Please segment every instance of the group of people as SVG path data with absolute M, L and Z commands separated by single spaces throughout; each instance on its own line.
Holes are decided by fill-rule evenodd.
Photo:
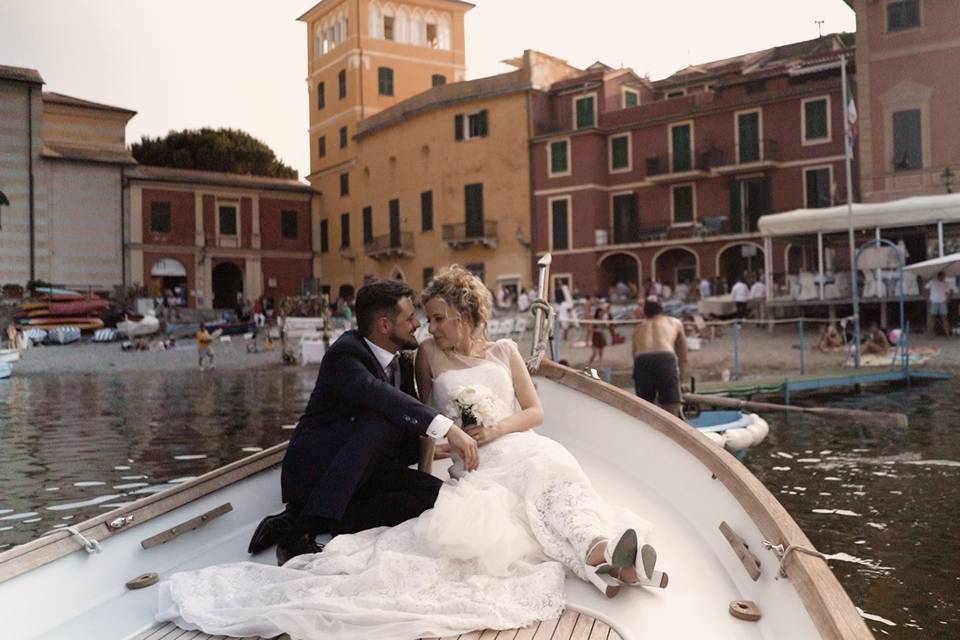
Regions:
M 535 290 L 529 290 L 523 287 L 516 288 L 511 286 L 506 286 L 500 285 L 494 298 L 496 303 L 497 308 L 502 310 L 515 309 L 521 313 L 529 311 L 532 301 L 536 299 L 537 295 Z
M 299 638 L 359 638 L 451 635 L 481 628 L 507 629 L 558 616 L 564 607 L 564 575 L 573 574 L 612 598 L 625 587 L 667 587 L 667 575 L 656 568 L 656 550 L 642 542 L 649 526 L 637 515 L 607 503 L 595 490 L 574 457 L 558 443 L 536 433 L 536 427 L 556 417 L 546 413 L 516 344 L 509 340 L 488 341 L 484 332 L 491 318 L 493 298 L 480 280 L 456 265 L 438 274 L 421 294 L 431 337 L 418 345 L 415 334 L 420 325 L 413 291 L 401 281 L 371 281 L 356 296 L 357 330 L 344 333 L 325 353 L 313 392 L 289 444 L 280 475 L 284 512 L 265 518 L 253 533 L 249 551 L 254 554 L 276 545 L 279 568 L 246 562 L 175 574 L 161 585 L 159 618 L 212 634 L 273 636 L 286 633 Z M 458 480 L 444 482 L 430 473 L 434 459 L 450 456 L 464 473 Z M 470 388 L 486 402 L 481 421 L 458 409 Z M 315 542 L 320 532 L 334 536 L 324 548 Z

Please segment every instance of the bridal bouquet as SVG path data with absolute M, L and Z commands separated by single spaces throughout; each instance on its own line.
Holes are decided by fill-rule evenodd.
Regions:
M 484 427 L 491 427 L 504 418 L 507 414 L 506 408 L 501 400 L 488 388 L 482 385 L 468 385 L 454 388 L 445 414 L 455 421 L 459 420 L 462 427 L 474 425 Z

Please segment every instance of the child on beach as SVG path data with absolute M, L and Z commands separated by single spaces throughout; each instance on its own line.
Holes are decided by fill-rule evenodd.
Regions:
M 200 369 L 204 369 L 204 360 L 208 362 L 211 368 L 213 365 L 214 355 L 211 345 L 212 339 L 206 328 L 205 324 L 201 324 L 196 336 L 198 352 L 198 364 Z

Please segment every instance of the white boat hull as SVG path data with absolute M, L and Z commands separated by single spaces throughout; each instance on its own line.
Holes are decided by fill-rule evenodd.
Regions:
M 159 329 L 159 321 L 156 317 L 150 316 L 145 316 L 142 320 L 138 321 L 127 320 L 117 323 L 117 329 L 128 337 L 132 338 L 155 334 Z
M 681 422 L 609 386 L 571 376 L 578 375 L 550 364 L 554 374 L 569 376 L 566 382 L 536 378 L 547 416 L 542 433 L 563 443 L 579 460 L 601 494 L 611 502 L 633 510 L 654 524 L 651 541 L 659 551 L 658 565 L 671 574 L 667 590 L 629 589 L 611 601 L 577 578 L 567 578 L 568 606 L 605 621 L 626 640 L 654 638 L 738 639 L 872 638 L 824 561 L 809 556 L 793 555 L 786 568 L 791 579 L 776 579 L 780 561 L 772 551 L 765 551 L 762 542 L 810 544 L 772 496 L 731 456 Z M 127 638 L 153 626 L 157 600 L 156 586 L 130 591 L 123 583 L 147 571 L 166 577 L 176 571 L 247 559 L 246 546 L 257 523 L 266 514 L 281 510 L 279 468 L 285 445 L 278 446 L 79 526 L 82 532 L 101 540 L 102 552 L 88 556 L 68 533 L 62 531 L 0 555 L 0 602 L 4 603 L 4 636 L 56 640 Z M 142 549 L 140 542 L 229 502 L 233 510 L 154 548 Z M 747 542 L 762 564 L 758 581 L 753 581 L 718 527 L 724 521 Z M 747 622 L 732 617 L 727 610 L 733 600 L 753 600 L 764 614 L 758 622 Z M 112 533 L 105 524 L 123 513 L 133 515 L 135 521 Z M 273 548 L 251 559 L 272 564 Z M 570 384 L 589 386 L 596 398 L 570 388 Z

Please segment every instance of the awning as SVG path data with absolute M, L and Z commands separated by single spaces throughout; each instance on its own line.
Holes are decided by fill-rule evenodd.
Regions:
M 853 203 L 852 223 L 855 229 L 910 227 L 941 222 L 960 222 L 960 193 L 930 196 L 921 196 L 880 203 Z M 848 230 L 847 205 L 813 209 L 799 209 L 788 212 L 768 215 L 761 217 L 758 224 L 760 232 L 765 236 L 789 236 L 809 234 L 842 232 Z
M 187 273 L 183 264 L 177 260 L 170 258 L 164 258 L 155 263 L 151 270 L 151 276 L 158 277 L 186 277 Z
M 926 280 L 933 279 L 940 270 L 944 272 L 946 276 L 953 276 L 960 275 L 960 253 L 954 253 L 907 266 L 904 270 L 912 272 Z

